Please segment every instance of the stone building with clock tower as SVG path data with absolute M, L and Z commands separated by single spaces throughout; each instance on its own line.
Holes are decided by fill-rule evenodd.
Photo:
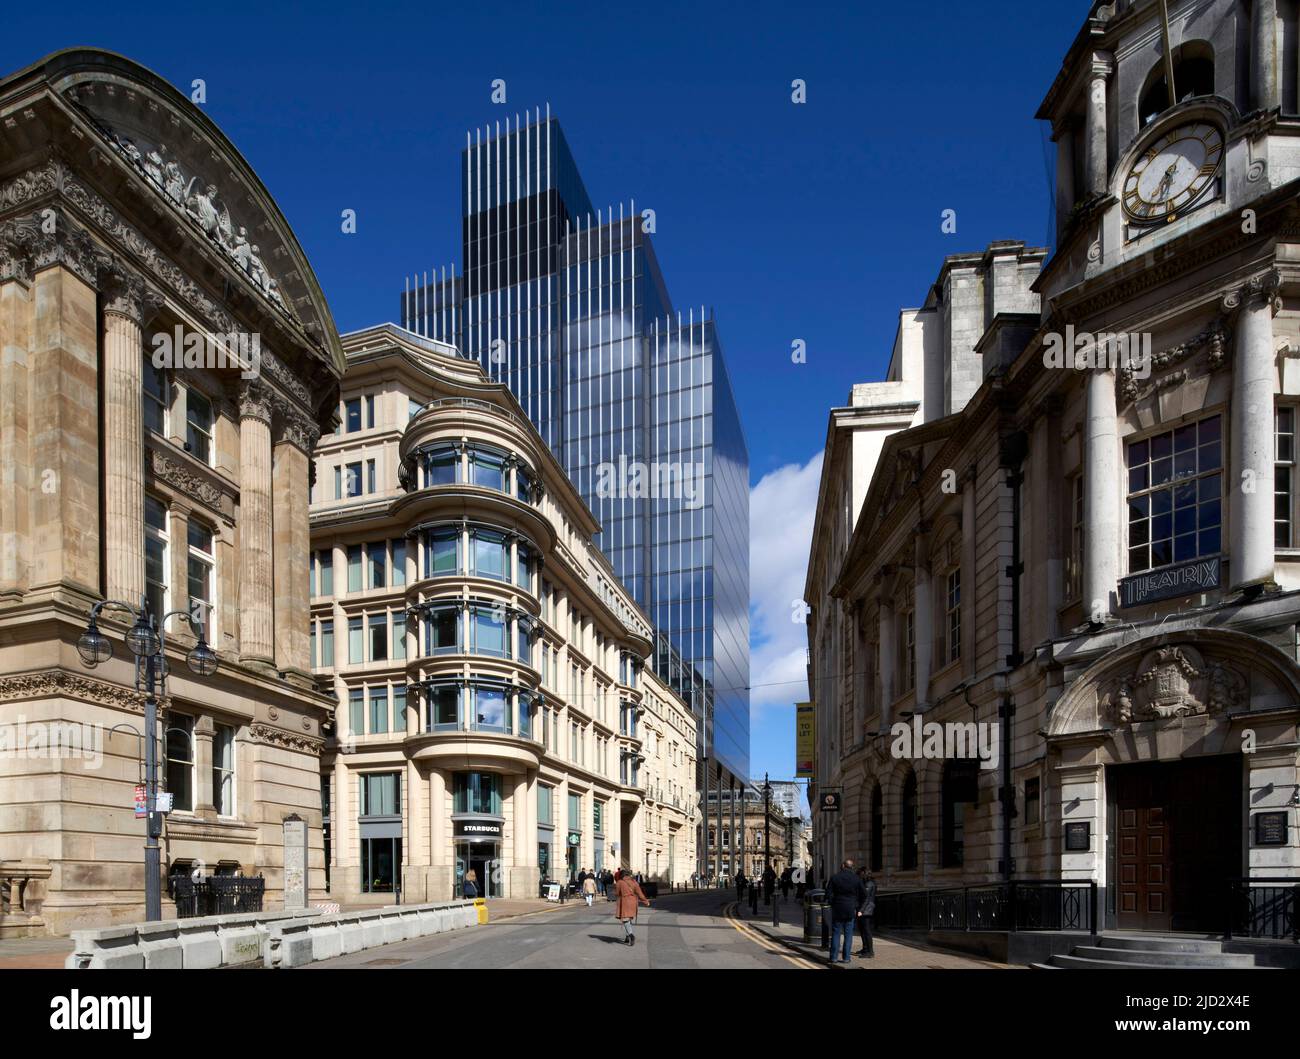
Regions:
M 1040 913 L 1086 927 L 1088 886 L 1095 883 L 1099 926 L 1157 931 L 1268 930 L 1258 909 L 1295 900 L 1283 879 L 1299 876 L 1300 492 L 1295 446 L 1300 392 L 1300 18 L 1296 2 L 1169 2 L 1167 29 L 1157 0 L 1093 4 L 1038 112 L 1055 139 L 1057 243 L 1020 305 L 1008 301 L 1025 261 L 999 273 L 993 246 L 978 265 L 951 257 L 921 309 L 905 311 L 887 383 L 856 386 L 852 408 L 833 412 L 808 578 L 810 690 L 818 709 L 817 787 L 842 790 L 840 821 L 816 821 L 819 863 L 850 855 L 876 867 L 882 893 L 1017 881 Z M 891 730 L 896 723 L 965 725 L 993 737 L 987 759 L 904 746 Z M 982 301 L 982 327 L 957 331 L 950 322 Z

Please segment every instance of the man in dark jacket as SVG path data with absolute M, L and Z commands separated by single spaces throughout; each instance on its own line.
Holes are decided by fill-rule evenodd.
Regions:
M 858 927 L 862 940 L 862 947 L 858 955 L 862 958 L 874 958 L 873 931 L 873 921 L 876 899 L 877 885 L 870 871 L 864 867 L 859 870 L 859 875 L 862 880 L 866 896 L 858 918 Z
M 832 930 L 830 949 L 830 963 L 842 962 L 847 963 L 851 962 L 853 936 L 855 932 L 855 922 L 866 900 L 867 894 L 862 881 L 855 872 L 853 860 L 844 860 L 840 870 L 828 880 L 827 895 L 831 906 Z M 842 951 L 842 960 L 837 962 L 836 951 Z

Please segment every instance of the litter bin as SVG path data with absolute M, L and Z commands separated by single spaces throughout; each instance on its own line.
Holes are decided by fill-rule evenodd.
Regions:
M 821 947 L 829 949 L 829 929 L 827 923 L 827 912 L 828 906 L 825 900 L 825 891 L 821 889 L 810 889 L 805 893 L 804 906 L 804 942 L 809 943 L 820 941 Z

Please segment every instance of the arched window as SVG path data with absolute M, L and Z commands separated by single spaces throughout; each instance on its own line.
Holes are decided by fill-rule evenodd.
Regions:
M 878 872 L 883 870 L 884 820 L 883 793 L 878 781 L 874 786 L 871 802 L 871 838 L 870 861 L 871 871 Z
M 1203 41 L 1190 41 L 1176 47 L 1173 52 L 1174 84 L 1178 103 L 1194 97 L 1213 95 L 1215 90 L 1215 75 L 1213 51 L 1209 44 Z M 1171 106 L 1163 58 L 1150 70 L 1140 97 L 1139 110 L 1142 126 L 1146 125 Z
M 918 824 L 919 806 L 916 775 L 914 771 L 909 770 L 903 784 L 901 806 L 900 861 L 900 869 L 904 871 L 915 870 L 919 865 L 918 844 Z
M 978 797 L 977 787 L 978 765 L 974 760 L 947 761 L 943 771 L 941 864 L 945 867 L 961 867 L 964 863 L 964 836 L 966 816 Z

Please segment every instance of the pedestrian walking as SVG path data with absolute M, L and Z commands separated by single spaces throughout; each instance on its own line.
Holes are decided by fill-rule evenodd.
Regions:
M 742 871 L 737 872 L 736 881 L 737 898 L 738 902 L 743 902 L 747 884 L 747 880 Z
M 865 891 L 865 898 L 858 919 L 858 927 L 862 940 L 862 947 L 858 954 L 859 958 L 874 958 L 873 924 L 877 889 L 877 885 L 870 871 L 864 867 L 859 872 Z
M 762 881 L 764 898 L 765 902 L 770 903 L 777 878 L 774 870 L 769 865 L 762 875 Z
M 845 860 L 838 872 L 830 878 L 827 888 L 831 906 L 832 926 L 829 963 L 833 964 L 838 962 L 849 963 L 852 955 L 852 944 L 856 921 L 867 897 L 865 885 L 855 872 L 853 860 Z M 842 959 L 837 961 L 837 951 L 842 951 Z
M 637 918 L 638 906 L 642 904 L 648 907 L 650 903 L 636 879 L 631 874 L 622 874 L 615 885 L 616 899 L 615 916 L 622 923 L 625 933 L 625 944 L 635 946 L 635 935 L 632 927 Z
M 792 867 L 787 867 L 782 873 L 780 879 L 780 885 L 783 900 L 788 900 L 792 883 Z
M 597 889 L 596 879 L 594 874 L 587 874 L 582 885 L 582 890 L 587 906 L 591 908 Z
M 474 869 L 469 869 L 464 876 L 464 895 L 466 899 L 476 899 L 478 896 L 477 877 Z

